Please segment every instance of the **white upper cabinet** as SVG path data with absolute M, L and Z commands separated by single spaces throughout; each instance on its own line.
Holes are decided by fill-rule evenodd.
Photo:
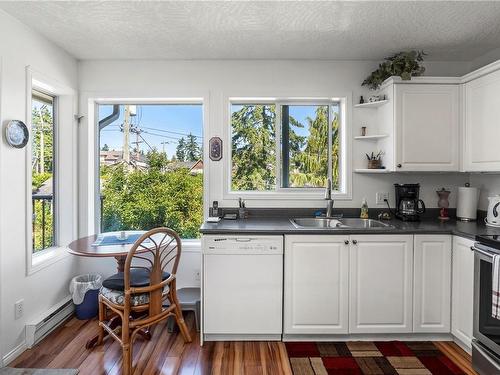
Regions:
M 470 81 L 465 84 L 465 119 L 463 167 L 465 171 L 477 171 L 492 172 L 500 171 L 500 150 L 499 146 L 500 134 L 500 69 L 481 77 Z
M 349 332 L 354 333 L 389 333 L 412 332 L 413 258 L 413 235 L 357 235 L 351 237 L 351 244 L 349 265 L 350 269 L 349 279 L 350 283 L 349 303 Z
M 394 90 L 395 128 L 395 171 L 459 171 L 459 85 L 455 84 L 394 84 Z
M 286 235 L 285 241 L 284 334 L 344 334 L 348 332 L 348 267 L 349 247 L 348 236 L 334 235 Z
M 450 332 L 451 296 L 451 269 L 452 247 L 450 235 L 414 235 L 414 291 L 413 324 L 414 332 L 430 333 L 435 332 Z

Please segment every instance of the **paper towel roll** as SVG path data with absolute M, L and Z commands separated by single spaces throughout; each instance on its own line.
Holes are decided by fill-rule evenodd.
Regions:
M 461 220 L 476 220 L 477 216 L 477 208 L 479 195 L 478 189 L 473 187 L 458 187 L 457 212 L 457 218 Z

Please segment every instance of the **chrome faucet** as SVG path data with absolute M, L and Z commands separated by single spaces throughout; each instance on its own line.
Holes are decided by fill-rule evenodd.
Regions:
M 328 177 L 327 181 L 327 185 L 325 189 L 325 198 L 323 198 L 327 201 L 326 204 L 326 215 L 325 215 L 328 219 L 332 217 L 333 206 L 334 202 L 331 197 L 332 191 L 332 187 L 331 189 L 332 184 L 330 179 Z

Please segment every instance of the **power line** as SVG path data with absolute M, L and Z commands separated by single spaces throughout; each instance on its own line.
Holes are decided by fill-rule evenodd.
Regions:
M 178 143 L 178 141 L 182 138 L 178 138 L 166 135 L 154 133 L 147 131 L 143 130 L 142 133 L 158 137 L 168 139 L 174 141 L 174 143 Z M 122 130 L 116 129 L 117 130 L 111 129 L 104 129 L 100 131 L 103 132 L 122 132 Z M 203 145 L 203 142 L 199 141 L 196 141 L 197 144 L 202 145 Z
M 198 138 L 203 138 L 202 136 L 193 134 L 191 133 L 185 133 L 172 131 L 156 128 L 142 126 L 142 128 L 152 130 L 157 131 L 174 134 L 178 135 L 187 136 L 192 135 Z
M 151 135 L 168 139 L 170 139 L 178 141 L 182 138 L 178 138 L 170 136 L 154 133 L 147 131 L 142 131 L 143 133 Z M 202 142 L 198 141 L 194 142 L 198 144 L 203 144 Z
M 139 136 L 146 144 L 151 150 L 152 151 L 154 151 L 154 149 L 144 138 L 141 134 L 138 134 Z

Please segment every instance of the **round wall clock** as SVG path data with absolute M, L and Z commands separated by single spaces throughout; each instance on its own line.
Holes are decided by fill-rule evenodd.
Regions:
M 29 132 L 27 127 L 22 121 L 16 120 L 12 120 L 7 123 L 5 130 L 5 134 L 7 142 L 10 146 L 17 148 L 21 148 L 25 147 L 28 142 L 29 138 Z

